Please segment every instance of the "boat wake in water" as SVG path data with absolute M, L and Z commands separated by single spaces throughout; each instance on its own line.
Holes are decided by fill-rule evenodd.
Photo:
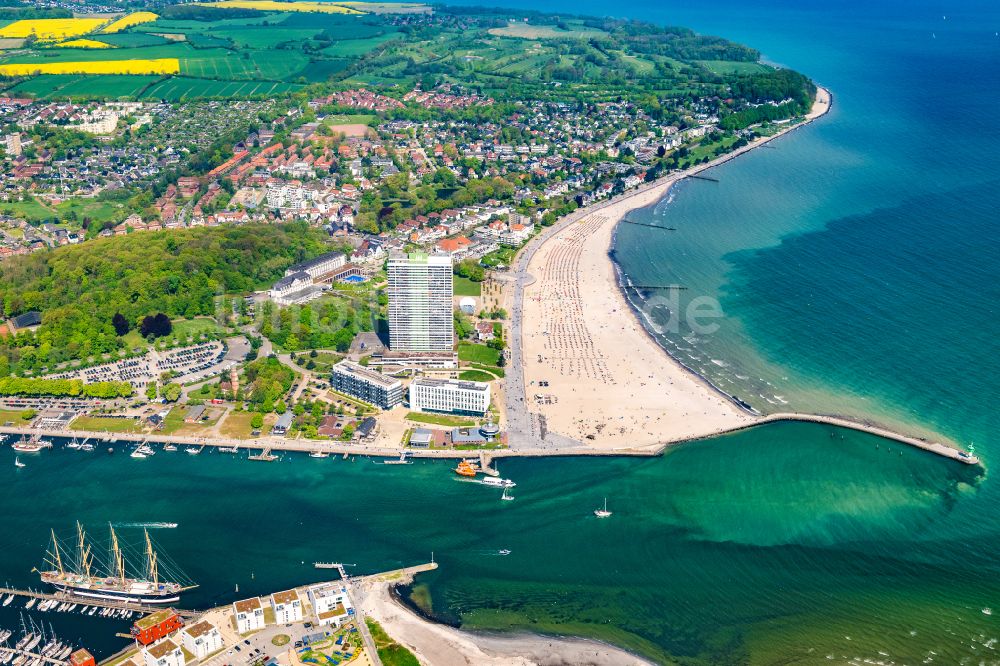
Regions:
M 114 527 L 121 528 L 159 529 L 173 529 L 178 527 L 178 523 L 166 522 L 125 522 L 123 523 L 114 523 Z

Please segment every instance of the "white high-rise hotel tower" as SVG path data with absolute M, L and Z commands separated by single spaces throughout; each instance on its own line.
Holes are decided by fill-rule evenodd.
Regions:
M 447 255 L 415 253 L 408 254 L 392 252 L 388 261 L 388 318 L 390 338 L 390 348 L 394 351 L 429 352 L 452 352 L 454 343 L 453 296 L 453 275 L 451 258 Z

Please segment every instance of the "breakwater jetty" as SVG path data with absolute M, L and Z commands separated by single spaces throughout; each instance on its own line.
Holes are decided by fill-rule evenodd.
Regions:
M 610 456 L 630 456 L 647 457 L 660 455 L 667 447 L 741 431 L 772 423 L 787 422 L 806 422 L 846 429 L 878 436 L 888 441 L 916 448 L 963 464 L 981 465 L 978 457 L 955 447 L 899 433 L 872 423 L 865 423 L 841 416 L 800 413 L 776 413 L 756 418 L 740 425 L 694 436 L 664 441 L 650 446 L 634 447 L 623 441 L 621 447 L 590 447 L 580 444 L 549 448 L 525 448 L 469 450 L 441 449 L 408 449 L 372 446 L 366 444 L 270 437 L 249 440 L 225 438 L 196 438 L 172 435 L 107 433 L 100 432 L 47 430 L 34 428 L 0 427 L 0 434 L 38 436 L 48 438 L 84 437 L 113 451 L 124 446 L 147 444 L 169 444 L 198 447 L 199 452 L 209 447 L 223 453 L 246 451 L 253 460 L 277 460 L 283 452 L 313 453 L 318 452 L 335 455 L 398 459 L 402 452 L 412 458 L 453 460 L 479 457 L 484 467 L 488 467 L 493 459 L 521 457 Z

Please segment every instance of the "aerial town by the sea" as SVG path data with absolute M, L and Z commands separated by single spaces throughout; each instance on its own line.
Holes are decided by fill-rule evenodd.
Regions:
M 178 4 L 54 1 L 21 4 L 14 0 L 0 7 L 0 439 L 20 480 L 52 456 L 154 468 L 165 457 L 228 456 L 266 470 L 311 459 L 401 466 L 440 459 L 440 472 L 495 496 L 498 506 L 517 501 L 523 486 L 500 469 L 515 457 L 657 457 L 673 445 L 777 423 L 804 422 L 880 438 L 896 456 L 912 447 L 975 468 L 980 458 L 956 442 L 854 414 L 811 414 L 726 388 L 663 349 L 645 305 L 651 294 L 679 294 L 679 284 L 635 284 L 615 260 L 615 231 L 628 224 L 657 235 L 677 230 L 634 220 L 629 214 L 662 201 L 681 180 L 716 182 L 710 170 L 802 129 L 829 113 L 835 98 L 802 74 L 764 63 L 758 51 L 718 38 L 638 22 L 404 3 L 221 1 Z M 648 663 L 631 651 L 577 639 L 478 638 L 430 620 L 432 611 L 398 592 L 439 567 L 432 556 L 375 574 L 366 564 L 302 560 L 315 582 L 248 596 L 235 589 L 199 610 L 185 600 L 200 585 L 156 543 L 157 530 L 176 530 L 173 522 L 83 527 L 70 508 L 53 518 L 31 576 L 0 588 L 6 628 L 0 624 L 0 663 L 15 666 L 273 666 L 363 664 L 541 663 L 555 649 L 566 663 Z M 65 636 L 63 620 L 107 617 L 114 651 Z M 615 524 L 616 498 L 600 497 L 583 512 L 589 520 Z M 712 317 L 711 312 L 678 306 L 670 317 Z M 502 545 L 485 551 L 492 558 L 512 555 Z

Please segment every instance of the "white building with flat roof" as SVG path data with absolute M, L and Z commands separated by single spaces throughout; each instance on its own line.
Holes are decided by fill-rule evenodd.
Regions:
M 200 660 L 217 651 L 222 649 L 223 645 L 222 637 L 217 627 L 206 620 L 204 620 L 185 628 L 181 634 L 182 646 Z
M 354 615 L 353 605 L 346 591 L 340 583 L 330 583 L 332 584 L 317 585 L 309 588 L 307 594 L 316 617 L 317 625 L 330 625 L 339 627 Z
M 388 261 L 388 319 L 390 338 L 390 348 L 394 351 L 450 351 L 454 348 L 453 290 L 453 273 L 451 257 L 446 254 L 401 253 L 392 252 Z
M 233 607 L 236 620 L 238 633 L 242 635 L 265 627 L 264 609 L 259 598 L 255 597 L 245 600 L 234 602 Z
M 490 387 L 488 383 L 447 379 L 417 378 L 412 381 L 409 387 L 409 401 L 411 410 L 419 412 L 438 412 L 481 416 L 488 411 L 490 403 Z
M 166 639 L 141 650 L 145 666 L 185 666 L 185 659 L 182 649 L 170 639 Z
M 403 401 L 404 391 L 402 382 L 397 378 L 382 374 L 372 369 L 347 360 L 342 360 L 333 366 L 331 373 L 331 387 L 335 390 L 386 410 L 391 409 Z
M 271 605 L 275 614 L 275 622 L 278 624 L 287 624 L 295 622 L 299 622 L 303 620 L 303 611 L 302 602 L 298 594 L 295 590 L 288 590 L 288 591 L 273 593 L 270 596 Z

